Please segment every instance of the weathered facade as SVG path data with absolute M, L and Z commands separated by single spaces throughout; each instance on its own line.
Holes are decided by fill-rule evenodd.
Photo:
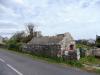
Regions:
M 56 56 L 60 57 L 64 55 L 68 55 L 67 54 L 70 50 L 70 52 L 74 52 L 75 50 L 75 42 L 73 38 L 70 33 L 66 33 L 62 34 L 59 34 L 55 36 L 39 36 L 39 35 L 36 37 L 35 37 L 28 43 L 27 44 L 28 51 L 30 52 L 30 51 L 36 54 L 40 54 L 39 53 L 44 55 L 44 54 L 48 56 Z

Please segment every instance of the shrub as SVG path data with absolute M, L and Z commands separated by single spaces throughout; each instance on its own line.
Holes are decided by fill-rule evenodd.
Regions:
M 66 63 L 75 67 L 83 67 L 82 63 L 76 60 L 67 60 Z
M 21 51 L 23 51 L 21 49 L 22 43 L 18 43 L 14 40 L 9 40 L 6 44 L 8 49 L 10 50 Z

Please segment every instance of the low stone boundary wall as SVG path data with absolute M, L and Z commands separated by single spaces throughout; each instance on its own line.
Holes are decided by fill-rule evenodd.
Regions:
M 37 55 L 48 57 L 58 57 L 58 54 L 60 50 L 61 52 L 61 48 L 60 45 L 29 45 L 25 46 L 25 44 L 22 51 L 26 52 Z M 74 51 L 68 51 L 68 55 L 64 55 L 63 53 L 62 57 L 65 59 L 63 60 L 79 60 L 80 58 L 80 54 L 79 49 L 77 53 L 77 50 L 72 50 Z

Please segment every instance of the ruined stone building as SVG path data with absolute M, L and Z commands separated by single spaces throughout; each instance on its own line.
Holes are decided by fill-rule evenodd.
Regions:
M 34 37 L 28 44 L 27 42 L 27 47 L 26 48 L 30 49 L 28 50 L 34 53 L 38 53 L 37 54 L 41 53 L 51 56 L 60 56 L 64 55 L 64 52 L 67 51 L 67 52 L 70 51 L 74 51 L 75 49 L 75 42 L 73 38 L 69 32 L 68 34 L 68 32 L 63 34 L 59 34 L 55 36 L 38 36 L 40 35 L 37 31 L 36 36 L 37 37 Z

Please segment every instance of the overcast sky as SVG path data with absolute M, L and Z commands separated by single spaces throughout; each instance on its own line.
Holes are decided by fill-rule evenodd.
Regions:
M 75 39 L 82 39 L 95 38 L 96 34 L 100 35 L 100 0 L 0 0 L 0 34 L 3 35 L 9 36 L 10 35 L 14 32 L 19 31 L 24 29 L 25 27 L 24 28 L 25 23 L 29 23 L 31 22 L 35 24 L 36 24 L 37 30 L 43 31 L 42 32 L 42 34 L 47 35 L 54 35 L 59 33 L 70 32 Z

